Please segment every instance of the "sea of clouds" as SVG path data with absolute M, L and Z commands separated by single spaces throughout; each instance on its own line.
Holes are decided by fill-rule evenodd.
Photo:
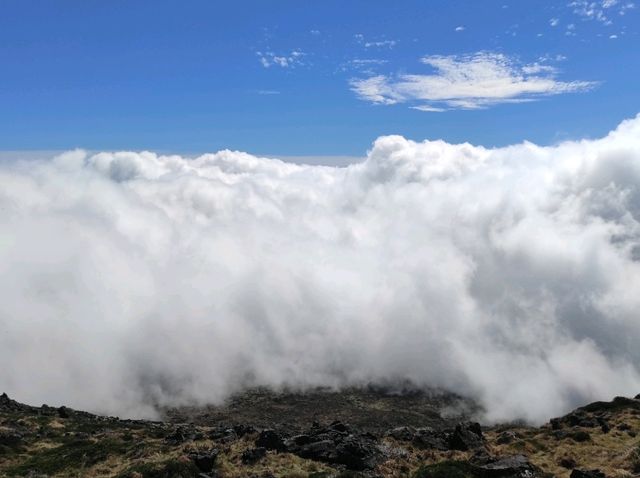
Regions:
M 603 138 L 541 147 L 527 142 L 497 149 L 438 141 L 413 142 L 397 135 L 378 138 L 363 162 L 342 168 L 297 165 L 228 150 L 193 158 L 143 152 L 68 152 L 44 161 L 4 160 L 0 167 L 0 390 L 25 402 L 55 404 L 126 416 L 153 417 L 157 405 L 212 404 L 245 387 L 260 385 L 301 389 L 320 385 L 336 387 L 407 380 L 421 387 L 439 387 L 475 398 L 486 408 L 485 421 L 519 418 L 540 422 L 591 400 L 640 393 L 640 115 Z

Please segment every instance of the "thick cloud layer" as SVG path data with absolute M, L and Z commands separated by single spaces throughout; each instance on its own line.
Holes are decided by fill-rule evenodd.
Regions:
M 320 385 L 339 386 L 408 380 L 420 386 L 441 387 L 477 398 L 487 409 L 486 421 L 520 418 L 541 421 L 589 400 L 640 391 L 640 117 L 623 123 L 604 139 L 540 147 L 529 143 L 494 149 L 432 141 L 416 143 L 397 136 L 379 137 L 364 162 L 344 168 L 295 165 L 226 150 L 192 159 L 131 152 L 88 154 L 78 150 L 44 161 L 4 161 L 0 172 L 0 388 L 27 402 L 58 404 L 130 416 L 152 416 L 156 404 L 199 404 L 215 402 L 244 387 L 258 385 L 304 387 Z

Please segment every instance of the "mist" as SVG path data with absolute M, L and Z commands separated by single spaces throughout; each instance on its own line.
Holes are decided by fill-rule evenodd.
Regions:
M 129 417 L 155 417 L 159 406 L 218 404 L 231 394 L 256 385 L 301 390 L 317 386 L 340 387 L 411 381 L 417 387 L 445 389 L 475 399 L 483 406 L 485 422 L 518 419 L 540 422 L 589 401 L 640 393 L 640 115 L 600 139 L 566 142 L 545 148 L 528 142 L 495 149 L 436 141 L 413 142 L 397 135 L 377 138 L 363 162 L 343 167 L 292 164 L 228 150 L 192 158 L 146 152 L 88 152 L 77 150 L 34 162 L 18 158 L 0 163 L 0 389 L 27 403 L 60 405 Z

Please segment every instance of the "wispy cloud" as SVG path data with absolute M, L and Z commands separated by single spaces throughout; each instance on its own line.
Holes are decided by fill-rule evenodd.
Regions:
M 397 45 L 397 40 L 382 39 L 374 40 L 366 40 L 363 34 L 355 34 L 354 38 L 356 42 L 362 45 L 366 48 L 386 48 L 391 49 Z
M 465 27 L 461 25 L 459 27 L 458 25 L 455 29 L 456 32 L 461 32 L 465 30 Z
M 612 25 L 611 14 L 625 15 L 628 10 L 635 8 L 635 4 L 629 1 L 623 2 L 616 0 L 601 0 L 597 1 L 581 0 L 572 0 L 569 4 L 575 14 L 590 20 L 595 20 L 607 25 Z
M 270 50 L 264 52 L 260 51 L 256 52 L 259 60 L 263 67 L 268 68 L 275 66 L 285 68 L 292 68 L 303 64 L 303 60 L 305 53 L 298 49 L 293 49 L 289 54 L 277 54 Z
M 556 68 L 538 63 L 523 64 L 503 54 L 487 52 L 478 52 L 470 55 L 430 56 L 422 58 L 421 62 L 433 68 L 434 72 L 430 74 L 377 75 L 368 78 L 351 80 L 351 89 L 363 100 L 378 104 L 409 104 L 412 108 L 424 111 L 436 112 L 454 109 L 482 109 L 502 103 L 520 103 L 534 101 L 546 96 L 585 91 L 594 87 L 597 83 L 589 81 L 559 81 L 556 77 L 558 72 Z

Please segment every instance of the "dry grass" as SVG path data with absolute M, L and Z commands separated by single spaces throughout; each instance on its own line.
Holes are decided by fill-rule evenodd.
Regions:
M 151 426 L 130 426 L 121 422 L 86 421 L 34 414 L 26 415 L 10 414 L 0 418 L 0 432 L 10 432 L 14 428 L 22 430 L 31 438 L 20 445 L 0 455 L 0 476 L 24 476 L 29 467 L 48 469 L 51 477 L 87 478 L 136 476 L 143 477 L 145 469 L 161 468 L 169 463 L 179 466 L 193 466 L 187 456 L 191 452 L 218 449 L 217 472 L 223 478 L 237 478 L 270 473 L 279 478 L 307 478 L 311 476 L 336 476 L 337 470 L 328 465 L 301 458 L 292 454 L 269 451 L 263 459 L 252 465 L 244 465 L 241 458 L 244 451 L 253 448 L 258 433 L 250 434 L 229 443 L 203 439 L 179 445 L 168 445 L 163 438 L 172 429 L 169 425 L 159 433 Z M 635 432 L 640 432 L 640 412 L 631 408 L 609 412 L 608 420 L 611 430 L 606 434 L 599 428 L 563 428 L 568 436 L 559 438 L 549 425 L 538 428 L 521 426 L 497 427 L 485 432 L 487 451 L 494 456 L 520 454 L 526 454 L 532 463 L 559 478 L 569 478 L 571 470 L 560 465 L 561 460 L 574 461 L 577 468 L 588 469 L 599 468 L 610 478 L 628 478 L 640 475 L 640 437 L 633 436 Z M 380 443 L 387 458 L 375 469 L 381 476 L 396 478 L 412 476 L 421 466 L 450 461 L 467 461 L 473 452 L 424 450 L 405 442 L 383 437 Z M 516 434 L 516 438 L 508 444 L 498 444 L 498 438 L 505 429 Z M 589 432 L 590 440 L 579 442 L 570 437 L 572 433 L 580 430 Z M 370 401 L 367 406 L 382 409 L 389 405 L 383 401 Z M 195 427 L 204 436 L 208 436 L 211 427 Z
M 572 470 L 563 467 L 559 464 L 562 458 L 570 458 L 574 460 L 577 468 L 588 469 L 600 468 L 608 477 L 617 477 L 624 478 L 634 475 L 633 466 L 634 452 L 640 445 L 640 438 L 631 436 L 627 432 L 617 429 L 618 424 L 625 423 L 634 430 L 640 430 L 640 419 L 637 414 L 627 411 L 612 416 L 609 422 L 611 429 L 608 433 L 604 433 L 600 428 L 590 428 L 582 429 L 590 434 L 591 439 L 584 442 L 577 442 L 570 438 L 557 439 L 553 434 L 551 428 L 547 425 L 538 429 L 528 428 L 511 429 L 520 438 L 509 444 L 499 446 L 496 442 L 499 431 L 491 431 L 485 434 L 492 454 L 506 454 L 523 453 L 529 456 L 530 460 L 545 471 L 553 474 L 559 478 L 568 478 Z

